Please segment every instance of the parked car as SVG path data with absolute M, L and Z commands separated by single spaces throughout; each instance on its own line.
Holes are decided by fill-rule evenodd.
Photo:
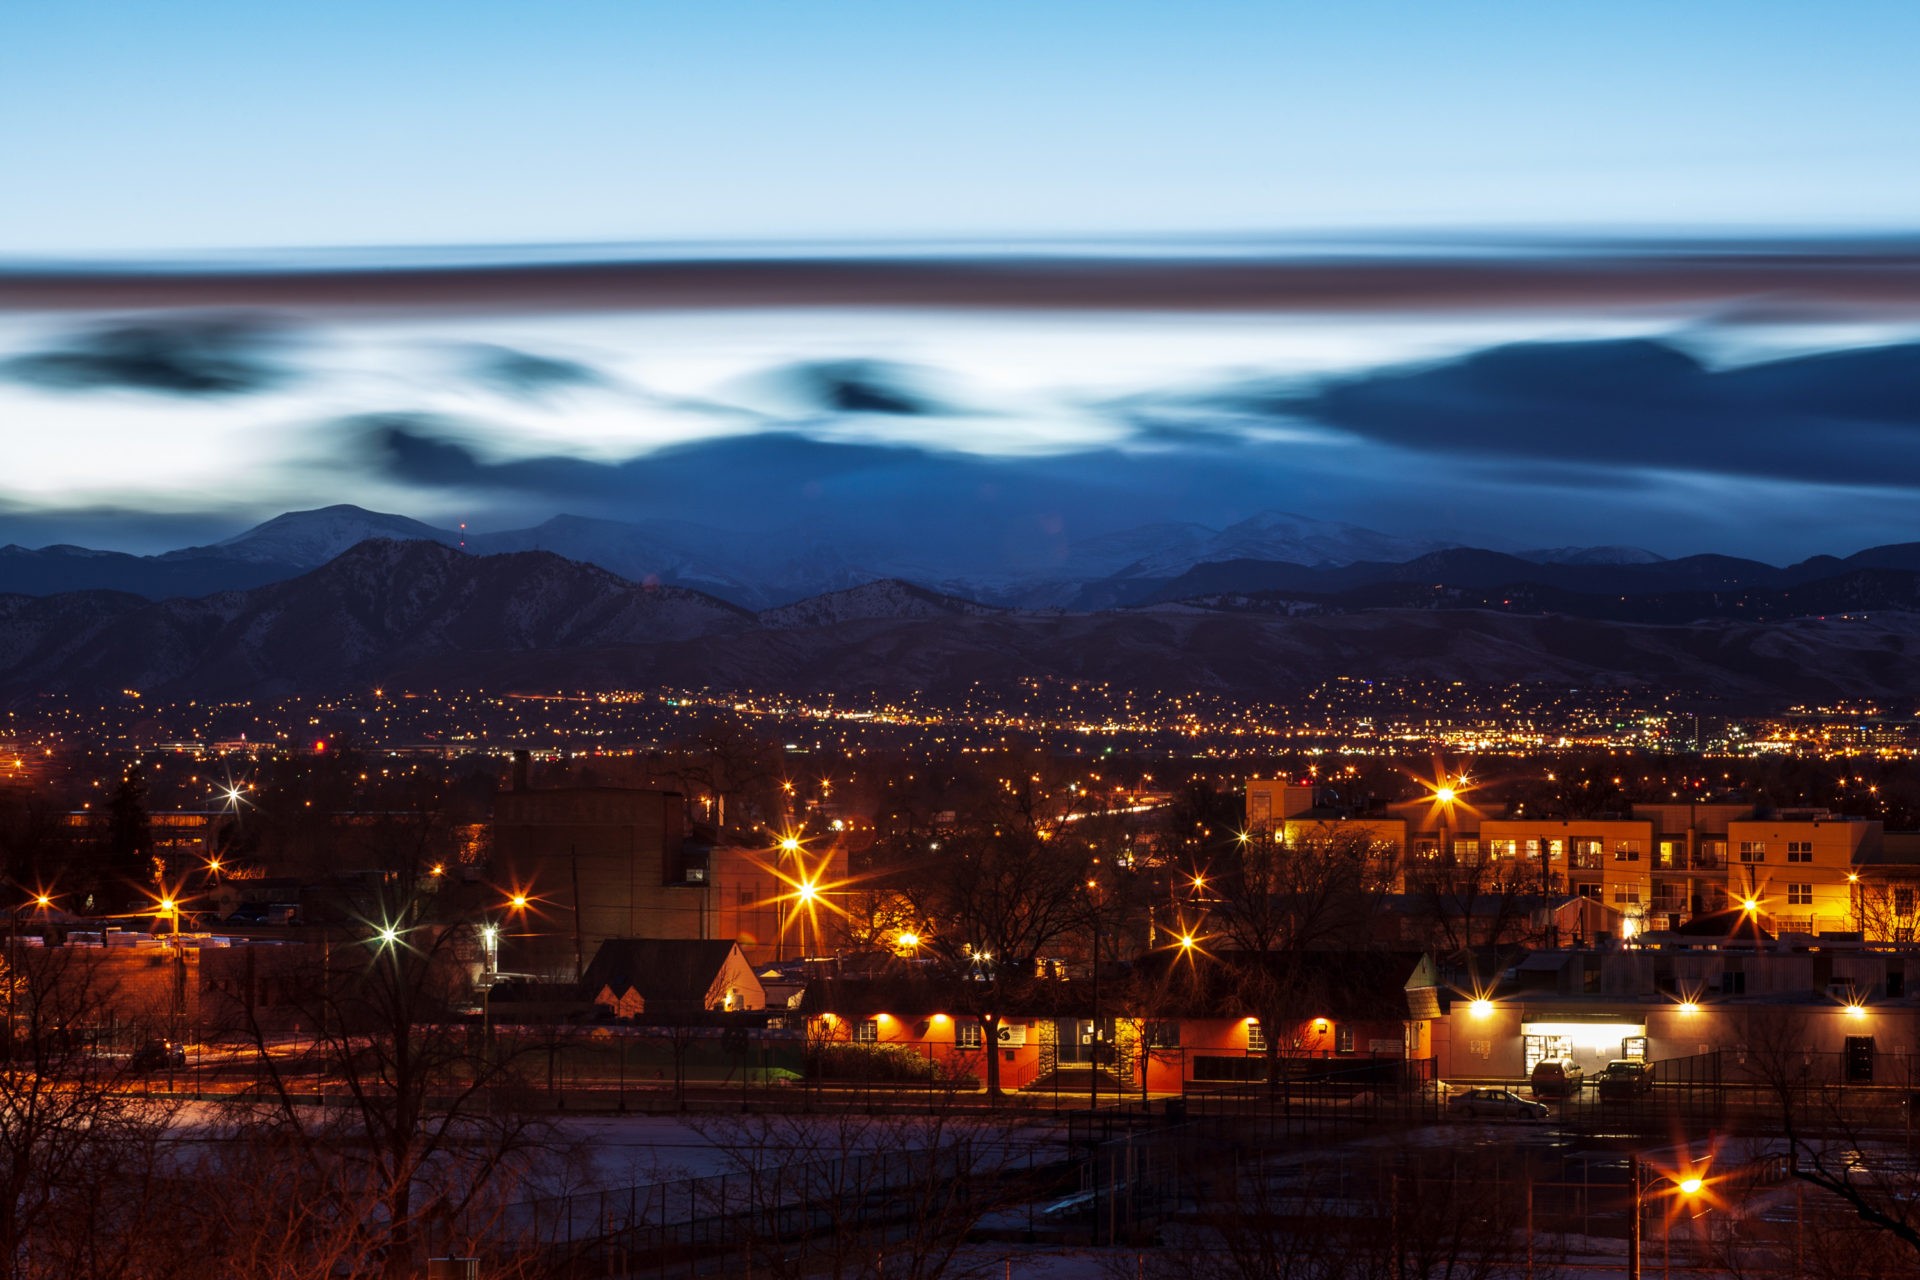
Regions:
M 1582 1068 L 1569 1058 L 1547 1058 L 1537 1063 L 1533 1069 L 1530 1080 L 1532 1091 L 1536 1097 L 1552 1097 L 1563 1098 L 1576 1096 L 1582 1087 L 1584 1075 Z
M 134 1051 L 129 1060 L 129 1068 L 134 1071 L 150 1071 L 186 1065 L 186 1056 L 184 1047 L 169 1041 L 155 1041 L 142 1045 Z
M 1510 1090 L 1498 1088 L 1476 1088 L 1453 1092 L 1447 1101 L 1450 1113 L 1467 1118 L 1511 1118 L 1533 1120 L 1545 1120 L 1551 1110 L 1544 1104 L 1522 1097 Z
M 1641 1059 L 1618 1059 L 1609 1062 L 1598 1075 L 1596 1084 L 1598 1095 L 1602 1100 L 1629 1099 L 1645 1095 L 1651 1091 L 1654 1079 L 1654 1069 Z

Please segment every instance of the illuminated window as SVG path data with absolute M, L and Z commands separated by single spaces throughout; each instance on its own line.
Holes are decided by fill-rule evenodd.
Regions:
M 1354 1053 L 1355 1039 L 1354 1028 L 1349 1024 L 1341 1024 L 1336 1026 L 1335 1033 L 1335 1051 L 1339 1053 Z
M 1640 842 L 1636 840 L 1617 840 L 1614 844 L 1614 861 L 1619 862 L 1636 862 L 1640 860 L 1641 853 Z
M 1265 1052 L 1267 1048 L 1266 1038 L 1260 1023 L 1257 1019 L 1249 1019 L 1247 1025 L 1248 1049 L 1253 1052 Z
M 956 1024 L 957 1047 L 964 1049 L 979 1049 L 983 1047 L 984 1037 L 982 1024 L 971 1021 L 964 1021 Z
M 873 1043 L 878 1041 L 878 1024 L 877 1020 L 870 1019 L 859 1022 L 855 1029 L 855 1041 L 861 1043 Z

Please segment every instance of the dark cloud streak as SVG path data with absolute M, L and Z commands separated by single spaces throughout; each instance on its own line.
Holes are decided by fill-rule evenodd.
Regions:
M 1612 468 L 1675 471 L 1852 486 L 1920 485 L 1920 344 L 1857 349 L 1715 371 L 1667 344 L 1645 340 L 1511 344 L 1424 368 L 1381 371 L 1329 382 L 1312 392 L 1286 391 L 1222 396 L 1217 403 L 1229 413 L 1263 411 L 1338 427 L 1364 439 L 1431 454 L 1552 464 L 1559 471 Z
M 269 356 L 278 327 L 254 318 L 178 318 L 102 327 L 71 336 L 62 346 L 13 358 L 0 364 L 0 373 L 26 384 L 67 391 L 132 390 L 187 396 L 224 396 L 260 392 L 284 381 L 289 372 Z
M 1336 257 L 1114 257 L 1066 256 L 633 261 L 293 270 L 0 270 L 0 310 L 257 307 L 373 312 L 408 309 L 487 312 L 798 307 L 862 307 L 1115 312 L 1386 312 L 1466 310 L 1652 309 L 1763 306 L 1769 316 L 1920 316 L 1920 249 L 1909 244 L 1813 241 L 1727 248 L 1567 249 L 1467 256 L 1442 253 Z

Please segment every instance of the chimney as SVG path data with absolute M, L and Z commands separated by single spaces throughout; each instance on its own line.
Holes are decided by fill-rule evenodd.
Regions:
M 512 791 L 523 792 L 529 790 L 530 751 L 523 749 L 513 751 L 512 780 Z

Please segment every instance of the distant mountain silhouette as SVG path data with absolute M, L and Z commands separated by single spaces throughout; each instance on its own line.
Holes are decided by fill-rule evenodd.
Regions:
M 110 591 L 0 596 L 0 690 L 12 697 L 42 692 L 99 693 L 128 688 L 170 697 L 248 696 L 347 689 L 378 682 L 409 688 L 641 688 L 667 684 L 839 691 L 962 692 L 974 681 L 1002 683 L 1028 675 L 1103 680 L 1145 689 L 1205 689 L 1256 700 L 1289 695 L 1335 676 L 1616 685 L 1638 683 L 1770 703 L 1789 698 L 1909 696 L 1920 683 L 1920 570 L 1858 568 L 1799 585 L 1645 594 L 1611 601 L 1539 583 L 1516 595 L 1414 582 L 1362 585 L 1353 596 L 1218 595 L 1089 614 L 1007 610 L 897 582 L 874 583 L 756 614 L 691 588 L 642 584 L 546 552 L 470 555 L 430 540 L 371 540 L 288 582 L 159 602 Z M 1499 572 L 1513 556 L 1441 553 L 1427 563 Z

